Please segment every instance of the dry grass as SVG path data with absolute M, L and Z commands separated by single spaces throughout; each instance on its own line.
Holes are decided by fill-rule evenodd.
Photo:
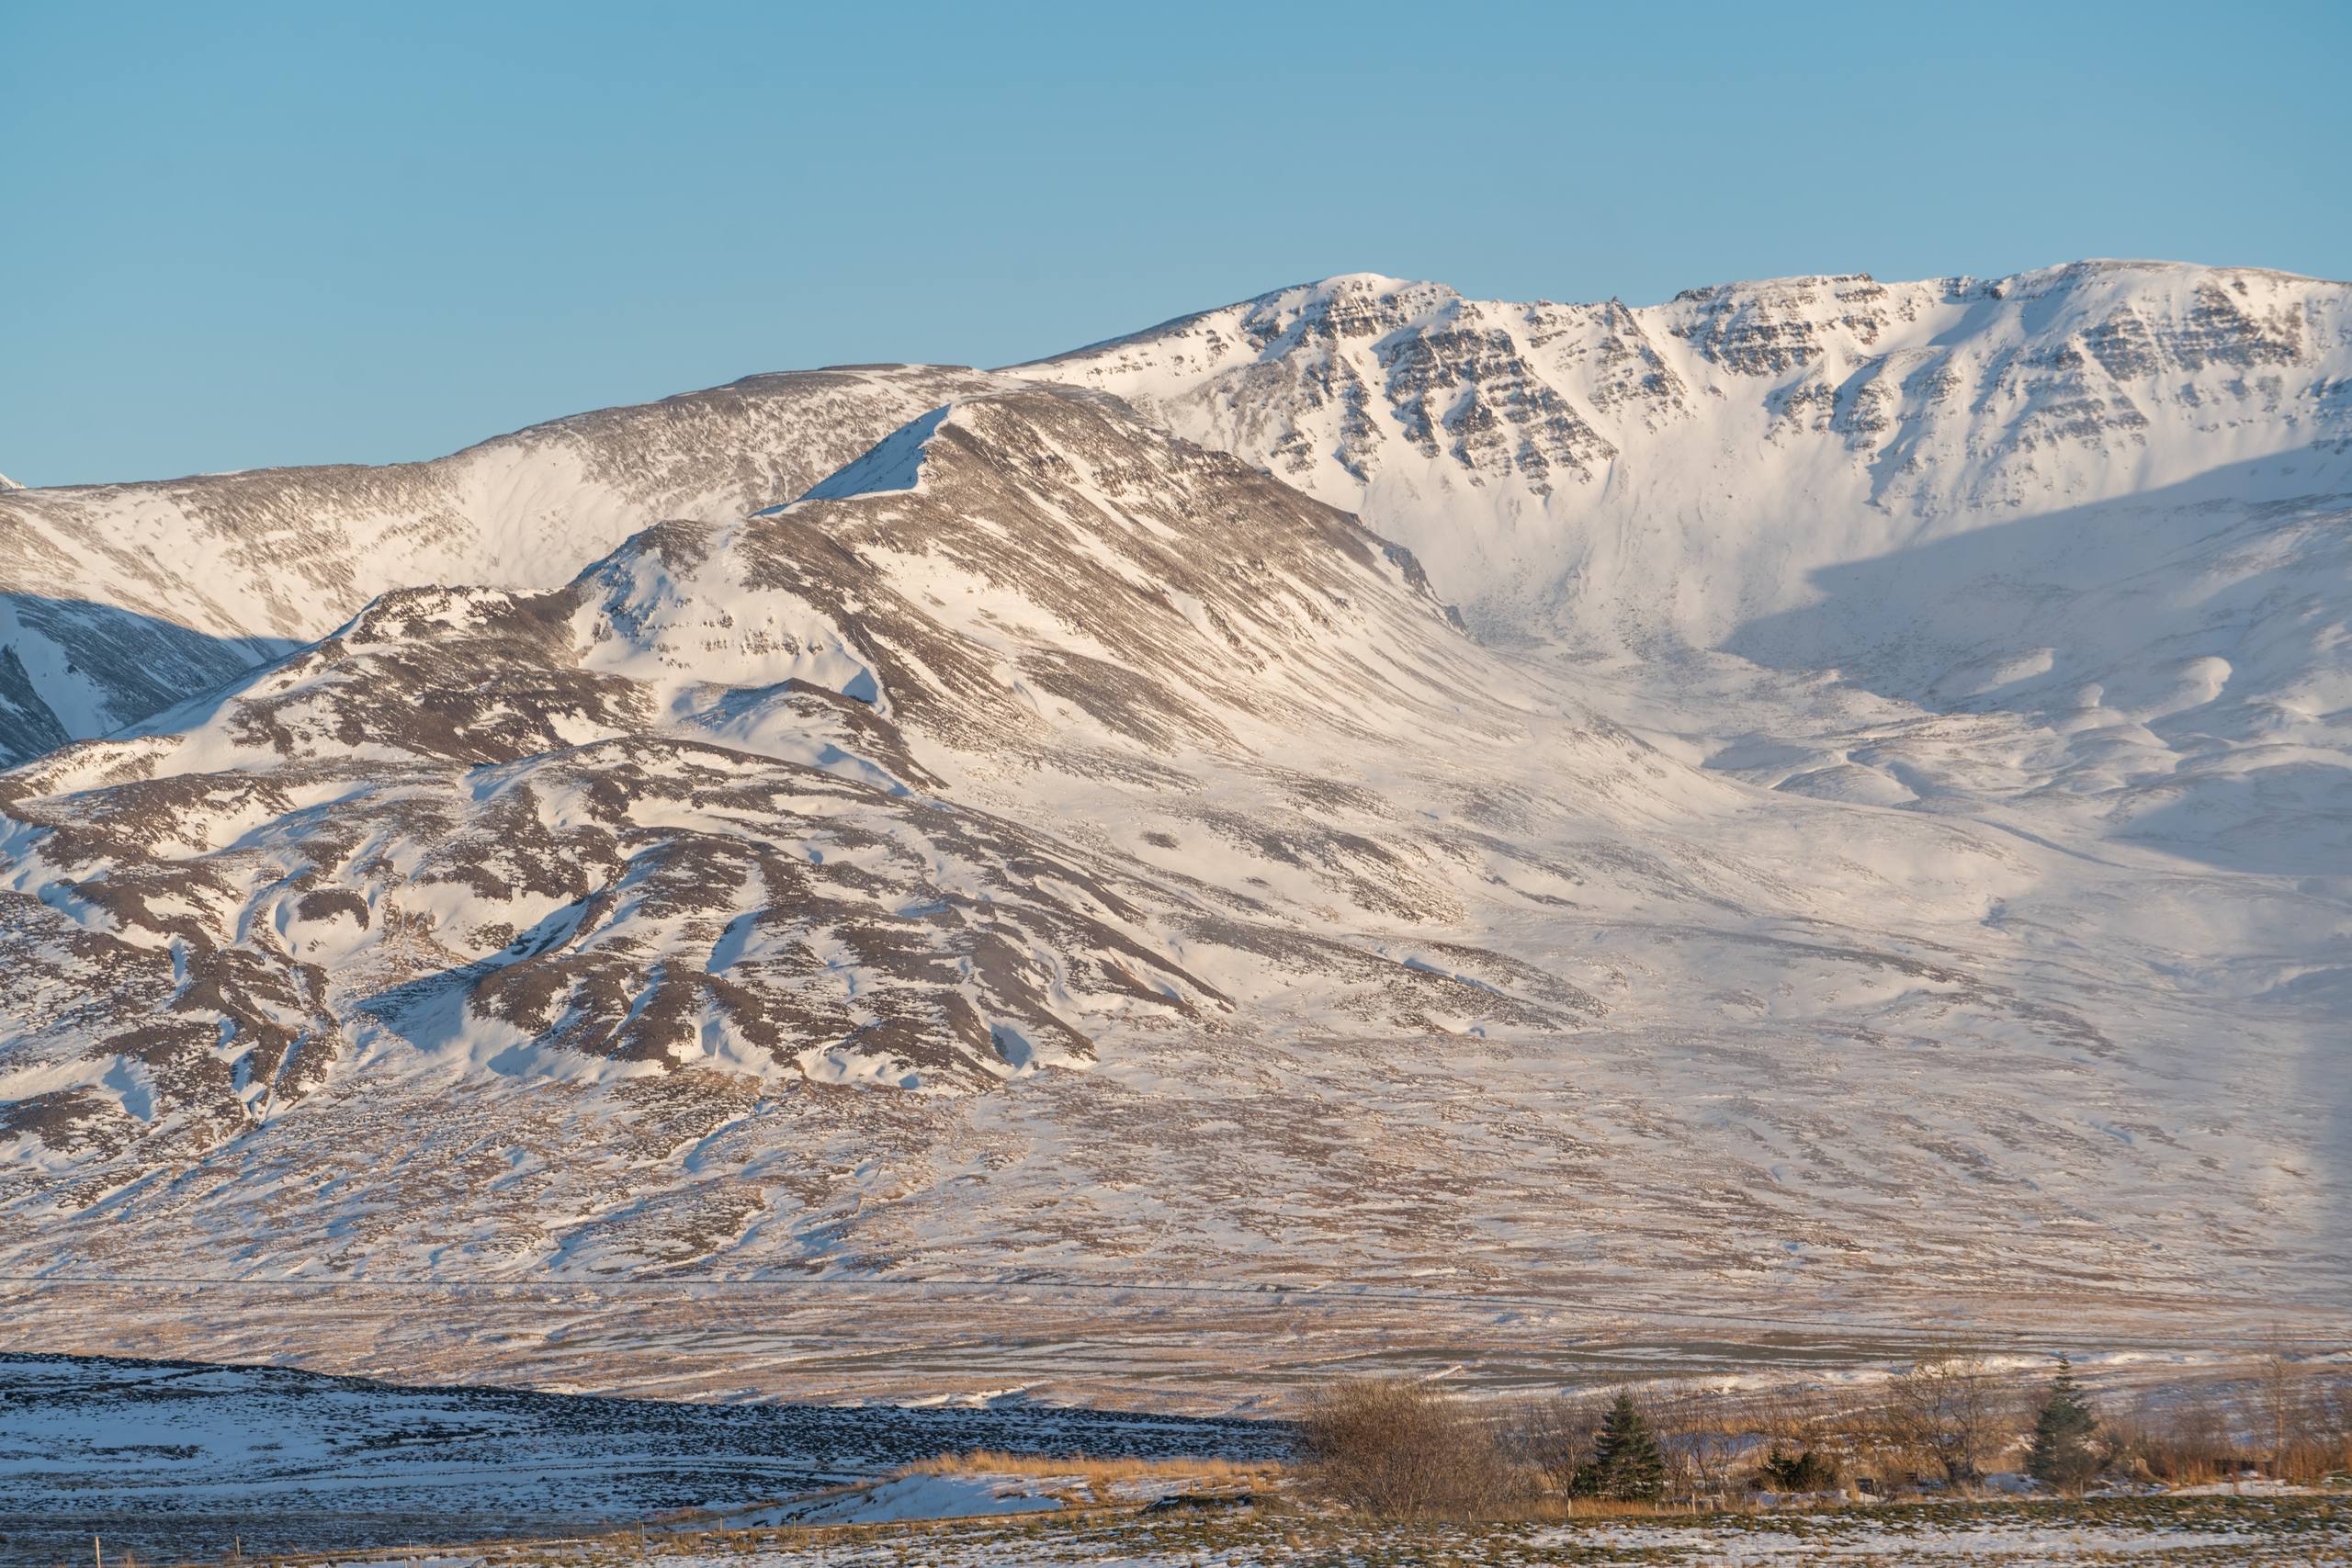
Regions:
M 939 1456 L 907 1466 L 904 1473 L 944 1475 L 1006 1475 L 1044 1478 L 1073 1478 L 1091 1484 L 1135 1481 L 1186 1481 L 1220 1484 L 1270 1484 L 1283 1474 L 1282 1466 L 1271 1461 L 1243 1461 L 1210 1457 L 1118 1458 L 1043 1455 L 983 1450 Z
M 1714 1506 L 1694 1511 L 1690 1504 L 1672 1498 L 1653 1502 L 1548 1495 L 1527 1506 L 1519 1517 L 1536 1522 L 1672 1518 L 1685 1520 L 1735 1513 L 1747 1514 L 1757 1510 L 1755 1498 L 1743 1495 L 1720 1499 Z

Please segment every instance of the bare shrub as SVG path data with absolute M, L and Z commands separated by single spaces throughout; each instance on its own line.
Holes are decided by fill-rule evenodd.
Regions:
M 2269 1474 L 2284 1478 L 2293 1460 L 2301 1437 L 2301 1367 L 2290 1355 L 2281 1337 L 2274 1329 L 2258 1362 L 2252 1403 L 2257 1445 L 2262 1449 Z
M 1478 1517 L 1532 1500 L 1527 1473 L 1512 1462 L 1496 1426 L 1465 1404 L 1442 1394 L 1425 1383 L 1404 1379 L 1361 1379 L 1329 1383 L 1310 1395 L 1299 1425 L 1299 1447 L 1306 1481 L 1325 1495 L 1372 1514 L 1402 1518 Z
M 2138 1477 L 2174 1485 L 2209 1483 L 2253 1472 L 2294 1483 L 2312 1483 L 2352 1469 L 2352 1382 L 2324 1364 L 2297 1357 L 2274 1339 L 2259 1354 L 2249 1379 L 2225 1393 L 2210 1387 L 2189 1388 L 2142 1402 L 2135 1414 L 2111 1424 L 2109 1434 L 2115 1467 Z
M 2322 1376 L 2320 1366 L 2295 1355 L 2285 1341 L 2274 1332 L 2258 1361 L 2247 1413 L 2265 1471 L 2277 1479 L 2300 1483 L 2318 1482 L 2333 1472 L 2352 1467 L 2352 1410 L 2347 1410 L 2344 1382 Z
M 1653 1420 L 1668 1457 L 1670 1488 L 1677 1493 L 1721 1496 L 1731 1492 L 1735 1469 L 1748 1446 L 1747 1435 L 1753 1427 L 1753 1416 L 1742 1403 L 1720 1390 L 1699 1388 L 1683 1391 L 1656 1402 Z
M 1753 1430 L 1777 1446 L 1805 1450 L 1833 1444 L 1842 1436 L 1848 1425 L 1840 1407 L 1825 1390 L 1793 1382 L 1763 1391 L 1752 1403 Z
M 1562 1395 L 1530 1399 L 1511 1413 L 1505 1429 L 1512 1461 L 1537 1479 L 1543 1490 L 1566 1496 L 1573 1488 L 1577 1475 L 1589 1464 L 1602 1419 L 1604 1402 L 1589 1396 Z
M 2233 1439 L 2229 1411 L 2207 1391 L 2194 1390 L 2160 1401 L 2143 1399 L 2134 1414 L 2111 1422 L 2109 1435 L 2115 1467 L 2132 1477 L 2173 1485 L 2206 1484 L 2244 1469 L 2248 1458 Z
M 1885 1435 L 1898 1448 L 1934 1466 L 1947 1483 L 1965 1487 L 1982 1479 L 1984 1461 L 2012 1436 L 2014 1401 L 1981 1355 L 1954 1345 L 1932 1347 L 1891 1382 L 1883 1412 Z

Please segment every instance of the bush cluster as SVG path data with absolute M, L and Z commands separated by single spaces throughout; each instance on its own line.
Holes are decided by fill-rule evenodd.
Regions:
M 2189 1395 L 2151 1396 L 2128 1414 L 2103 1413 L 2063 1356 L 2047 1382 L 2020 1379 L 1966 1348 L 1939 1347 L 1881 1384 L 1827 1389 L 1793 1385 L 1750 1393 L 1693 1388 L 1503 1402 L 1456 1397 L 1428 1382 L 1391 1378 L 1336 1382 L 1315 1392 L 1300 1423 L 1300 1461 L 1310 1486 L 1349 1507 L 1392 1517 L 1476 1517 L 1601 1505 L 1629 1508 L 1688 1502 L 1722 1505 L 1751 1492 L 1892 1495 L 1907 1491 L 1973 1492 L 1995 1472 L 2020 1472 L 2051 1490 L 2072 1495 L 2108 1481 L 2190 1484 L 2254 1473 L 2299 1482 L 2352 1471 L 2352 1382 L 2340 1368 L 2273 1351 L 2258 1359 L 2252 1375 Z

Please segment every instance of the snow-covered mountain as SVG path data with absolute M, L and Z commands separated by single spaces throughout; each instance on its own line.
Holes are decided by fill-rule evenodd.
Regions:
M 1374 1280 L 1886 1312 L 2117 1298 L 2215 1312 L 2341 1299 L 2352 1142 L 2352 797 L 2347 797 L 2347 289 L 2270 274 L 2090 263 L 1995 283 L 1804 279 L 1698 291 L 1658 308 L 1479 305 L 1431 285 L 1334 278 L 1007 373 L 876 368 L 777 378 L 530 431 L 418 469 L 297 471 L 7 497 L 16 766 L 0 781 L 0 1265 L 226 1271 L 1022 1271 L 1115 1281 Z M 180 528 L 236 544 L 228 566 L 164 568 Z
M 1238 453 L 1411 547 L 1482 633 L 1573 656 L 1593 698 L 1660 739 L 1765 785 L 1900 804 L 2058 789 L 2222 863 L 2352 874 L 2343 760 L 2352 744 L 2352 286 L 2251 269 L 2094 261 L 2004 278 L 1883 285 L 1866 276 L 1796 278 L 1691 290 L 1659 307 L 1473 302 L 1442 287 L 1359 275 L 1280 291 L 1029 367 L 1122 395 L 1192 438 Z M 2007 730 L 1960 758 L 1917 742 L 1917 719 L 1962 716 Z M 1813 689 L 1798 713 L 1745 724 L 1756 681 Z
M 1287 482 L 1355 513 L 1430 558 L 1441 592 L 1476 608 L 1483 625 L 1595 640 L 1674 638 L 1701 648 L 1805 598 L 1810 573 L 2016 522 L 2111 502 L 2300 502 L 2352 489 L 2352 286 L 2255 270 L 2093 261 L 2002 279 L 1881 284 L 1865 276 L 1798 278 L 1693 289 L 1659 307 L 1472 301 L 1442 286 L 1358 275 L 1282 290 L 1028 367 L 1121 394 L 1189 437 L 1261 463 Z
M 1302 726 L 1382 736 L 1458 700 L 1449 679 L 1469 656 L 1409 560 L 1345 518 L 1224 457 L 1183 446 L 1085 394 L 1042 390 L 962 400 L 916 423 L 796 503 L 723 525 L 660 524 L 553 592 L 435 588 L 386 594 L 320 644 L 115 739 L 70 745 L 6 778 L 13 886 L 32 895 L 7 1037 L 16 1043 L 13 1123 L 64 1152 L 176 1133 L 203 1147 L 272 1113 L 380 1042 L 578 1077 L 692 1067 L 911 1087 L 979 1083 L 1091 1055 L 1085 1016 L 1140 1005 L 1188 1016 L 1226 1000 L 1147 930 L 1134 878 L 949 799 L 940 775 L 956 758 L 1087 774 L 1191 747 L 1244 755 Z M 46 1038 L 65 1086 L 31 1094 L 33 1041 Z
M 562 583 L 586 560 L 656 518 L 720 520 L 791 499 L 910 418 L 985 380 L 973 372 L 917 367 L 855 367 L 749 378 L 708 390 L 554 421 L 427 463 L 266 469 L 149 483 L 44 488 L 0 495 L 0 761 L 22 760 L 69 739 L 100 736 L 329 631 L 379 592 L 424 584 L 484 582 L 540 589 Z

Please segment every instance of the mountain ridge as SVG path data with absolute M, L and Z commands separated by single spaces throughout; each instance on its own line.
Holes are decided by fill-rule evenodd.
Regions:
M 9 611 L 9 654 L 38 675 L 16 694 L 0 682 L 0 761 L 30 754 L 17 731 L 95 736 L 154 712 L 152 696 L 112 671 L 126 649 L 180 660 L 214 682 L 327 630 L 377 592 L 441 581 L 548 587 L 659 514 L 724 517 L 787 499 L 956 390 L 989 383 L 976 371 L 900 367 L 759 376 L 650 403 L 550 420 L 423 463 L 268 469 L 125 485 L 7 491 L 0 505 L 0 604 Z
M 2078 263 L 2002 278 L 1883 284 L 1860 274 L 1736 283 L 1687 290 L 1659 307 L 1473 301 L 1442 286 L 1353 276 L 1273 292 L 1018 368 L 1118 390 L 1204 444 L 1237 451 L 1324 499 L 1359 512 L 1438 565 L 1441 590 L 1499 623 L 1573 635 L 1602 607 L 1581 594 L 1550 619 L 1541 595 L 1606 568 L 1601 545 L 1629 507 L 1690 514 L 1735 543 L 1743 520 L 1705 487 L 1647 475 L 1642 464 L 1747 465 L 1820 502 L 1849 536 L 1909 504 L 1928 522 L 1968 510 L 2030 511 L 2139 492 L 2233 460 L 2312 448 L 2323 489 L 2352 491 L 2352 288 L 2268 272 L 2168 264 Z M 2126 388 L 2171 422 L 2165 468 L 2146 468 L 2149 420 Z M 2259 434 L 2237 442 L 2211 413 L 2245 405 Z M 1681 634 L 1703 647 L 1727 628 L 1721 610 Z M 2165 375 L 2181 384 L 2150 396 Z
M 1503 306 L 1363 274 L 1239 303 L 1013 374 L 883 367 L 687 404 L 691 439 L 622 410 L 606 455 L 523 444 L 514 483 L 435 536 L 445 567 L 536 539 L 527 572 L 392 584 L 275 644 L 228 612 L 174 674 L 115 604 L 0 672 L 30 756 L 0 781 L 0 1210 L 28 1218 L 10 1264 L 119 1269 L 158 1257 L 221 1275 L 923 1275 L 1429 1280 L 1487 1288 L 1946 1312 L 1987 1301 L 2332 1299 L 2351 1248 L 2352 1088 L 2339 1044 L 2352 976 L 2350 510 L 2335 498 L 2341 315 L 2290 280 L 2122 268 L 1985 289 L 1835 279 L 1725 287 L 1658 308 Z M 90 739 L 58 668 L 115 643 L 127 664 L 105 688 L 148 713 Z M 330 505 L 304 524 L 330 586 L 430 555 L 335 565 L 354 537 Z M 121 547 L 163 519 L 83 513 L 76 525 Z M 279 475 L 249 519 L 304 491 Z
M 155 692 L 120 668 L 123 648 L 146 649 L 190 691 L 327 628 L 333 618 L 295 607 L 288 591 L 353 612 L 372 590 L 437 580 L 544 586 L 654 511 L 710 519 L 791 500 L 894 428 L 955 393 L 1042 375 L 1125 391 L 1196 440 L 1260 463 L 1411 547 L 1487 635 L 1536 634 L 1623 649 L 1661 634 L 1702 648 L 1802 595 L 1804 572 L 1852 558 L 1863 538 L 1900 539 L 1869 516 L 1895 516 L 1878 489 L 1969 468 L 1964 452 L 1919 450 L 1904 386 L 1857 374 L 1837 388 L 1807 372 L 1884 313 L 1917 315 L 1945 296 L 2014 306 L 2120 278 L 2346 292 L 2346 286 L 2262 269 L 2111 261 L 2075 263 L 2004 277 L 1884 285 L 1855 273 L 1689 288 L 1660 306 L 1482 303 L 1439 285 L 1354 273 L 1274 291 L 1005 371 L 860 366 L 755 376 L 662 401 L 548 421 L 423 464 L 260 470 L 186 479 L 6 492 L 0 589 L 9 609 L 0 681 L 0 761 L 134 720 L 157 706 Z M 1344 355 L 1286 389 L 1263 384 L 1283 355 L 1261 360 L 1238 394 L 1102 358 L 1183 328 L 1303 308 L 1335 343 L 1329 301 L 1344 298 L 1340 325 L 1401 327 L 1397 299 L 1463 321 L 1400 341 L 1396 395 L 1374 409 L 1366 375 Z M 1640 445 L 1687 428 L 1695 439 L 1792 457 L 1833 436 L 1839 462 L 1804 461 L 1774 482 L 1825 498 L 1838 546 L 1826 550 L 1779 522 L 1752 546 L 1736 546 L 1747 522 L 1698 490 L 1616 476 Z M 2130 449 L 2144 413 L 2081 386 L 2085 367 L 2054 363 L 2025 367 L 2027 446 L 2105 434 Z M 2341 351 L 2352 309 L 2329 296 L 2326 353 L 2312 328 L 2311 364 L 2335 368 L 2310 384 L 2311 476 L 2325 493 L 2352 495 L 2352 369 Z M 1750 607 L 1679 599 L 1658 579 L 1703 558 L 1722 542 L 1788 561 L 1741 569 L 1765 600 Z M 1694 363 L 1771 384 L 1766 415 L 1710 437 L 1690 423 Z M 2160 349 L 2127 299 L 2101 317 L 2087 358 L 2060 333 L 2044 354 L 2129 368 Z M 2236 353 L 2270 366 L 2288 347 L 2230 305 L 2234 341 L 2171 333 L 2171 353 Z M 2048 509 L 2031 460 L 2018 473 L 1992 462 L 1970 507 Z M 154 542 L 175 529 L 232 543 L 220 564 L 200 574 L 161 563 Z M 1682 518 L 1653 569 L 1623 581 L 1634 514 Z M 2163 478 L 2133 472 L 2067 479 L 2078 497 L 2126 499 Z M 1566 333 L 1585 368 L 1573 378 L 1534 363 Z M 1826 312 L 1794 298 L 1841 288 L 1869 298 Z M 390 553 L 346 535 L 338 514 L 383 535 Z M 1386 451 L 1378 485 L 1362 467 L 1366 441 Z M 1950 366 L 1924 365 L 1897 381 L 1938 385 Z M 1956 515 L 1952 500 L 1925 495 L 1923 521 Z M 2213 447 L 2221 431 L 2190 429 L 2172 446 Z M 1876 478 L 1858 487 L 1844 459 L 1857 453 Z M 1233 412 L 1186 413 L 1185 398 Z

